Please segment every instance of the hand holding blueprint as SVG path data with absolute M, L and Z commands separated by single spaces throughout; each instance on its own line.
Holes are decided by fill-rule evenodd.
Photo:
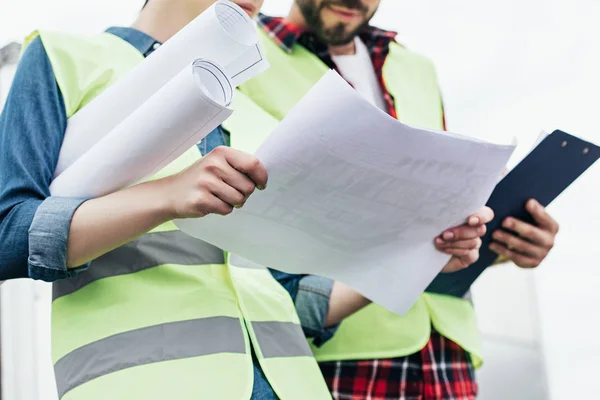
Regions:
M 228 1 L 220 0 L 179 32 L 131 71 L 69 119 L 54 178 L 50 188 L 51 194 L 57 196 L 94 198 L 110 193 L 140 181 L 157 172 L 188 150 L 229 117 L 233 111 L 228 108 L 233 98 L 235 86 L 269 68 L 257 42 L 255 25 L 241 8 Z
M 228 1 L 219 0 L 155 51 L 128 74 L 123 77 L 69 119 L 55 174 L 55 178 L 117 126 L 172 79 L 190 66 L 199 58 L 222 66 L 233 88 L 270 67 L 259 46 L 255 24 L 240 7 Z
M 343 282 L 372 300 L 398 314 L 404 314 L 448 261 L 450 257 L 434 250 L 433 239 L 445 229 L 461 223 L 485 204 L 515 146 L 500 146 L 443 132 L 434 132 L 404 125 L 368 103 L 334 72 L 328 72 L 296 106 L 255 153 L 270 173 L 267 190 L 253 194 L 242 208 L 225 217 L 212 215 L 199 219 L 180 220 L 175 223 L 185 232 L 256 263 L 287 272 L 322 275 Z
M 54 196 L 89 198 L 99 197 L 128 186 L 160 170 L 198 142 L 232 114 L 228 107 L 232 100 L 234 89 L 223 71 L 214 63 L 203 60 L 197 60 L 168 83 L 130 115 L 62 173 L 51 183 L 50 190 Z

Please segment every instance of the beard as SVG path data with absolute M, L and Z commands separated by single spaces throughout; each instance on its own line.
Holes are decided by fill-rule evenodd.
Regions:
M 321 40 L 329 45 L 342 45 L 350 43 L 369 22 L 372 16 L 368 15 L 369 11 L 367 7 L 363 5 L 361 0 L 324 0 L 320 5 L 316 6 L 316 0 L 295 0 L 300 9 L 307 23 L 310 27 L 312 31 Z M 327 7 L 333 5 L 342 6 L 349 9 L 357 11 L 364 16 L 364 22 L 351 31 L 348 30 L 348 25 L 342 22 L 330 27 L 325 27 L 321 15 L 322 11 Z

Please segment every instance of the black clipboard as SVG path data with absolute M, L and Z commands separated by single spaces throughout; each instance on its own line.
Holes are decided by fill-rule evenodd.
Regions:
M 535 149 L 498 183 L 487 204 L 495 212 L 495 218 L 487 226 L 487 233 L 482 239 L 483 243 L 479 260 L 468 268 L 454 273 L 440 273 L 427 288 L 426 292 L 462 297 L 468 292 L 473 282 L 482 274 L 484 270 L 495 262 L 498 256 L 489 249 L 492 233 L 500 227 L 503 220 L 510 216 L 534 224 L 533 219 L 525 209 L 525 204 L 530 198 L 534 198 L 544 206 L 548 206 L 554 200 L 600 158 L 600 147 L 557 129 L 546 137 Z

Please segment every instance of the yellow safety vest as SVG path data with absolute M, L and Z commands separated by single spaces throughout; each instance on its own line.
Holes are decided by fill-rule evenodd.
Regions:
M 468 301 L 451 297 L 424 293 L 405 316 L 400 317 L 377 305 L 371 305 L 343 321 L 335 337 L 319 348 L 313 346 L 313 351 L 318 361 L 394 358 L 412 354 L 423 348 L 430 338 L 431 324 L 444 336 L 456 342 L 470 353 L 476 366 L 481 365 L 481 344 L 473 307 Z M 261 43 L 271 66 L 268 71 L 241 86 L 240 90 L 265 111 L 276 121 L 281 120 L 318 80 L 328 71 L 328 67 L 317 57 L 298 43 L 287 53 L 264 32 L 260 30 Z M 416 126 L 434 129 L 443 129 L 443 121 L 441 100 L 435 72 L 432 65 L 427 59 L 404 48 L 393 42 L 383 69 L 384 80 L 390 93 L 394 99 L 400 121 Z M 262 127 L 252 119 L 251 113 L 242 113 L 242 107 L 236 107 L 236 113 L 223 125 L 232 133 L 232 137 L 240 136 L 236 134 L 252 128 L 252 137 L 265 136 L 272 130 L 273 122 Z M 254 150 L 251 143 L 246 150 Z
M 89 269 L 74 278 L 57 282 L 53 286 L 52 319 L 52 355 L 60 398 L 65 400 L 232 399 L 250 399 L 253 383 L 252 348 L 270 384 L 281 399 L 331 399 L 330 394 L 304 336 L 291 298 L 266 269 L 184 234 L 170 221 L 139 238 L 93 261 Z M 52 65 L 69 117 L 143 60 L 143 56 L 130 44 L 109 33 L 88 37 L 50 32 L 37 32 L 28 39 L 40 36 Z M 180 171 L 201 158 L 199 151 L 195 145 L 152 179 L 156 179 Z M 250 110 L 253 104 L 246 99 L 245 108 Z M 256 106 L 253 115 L 263 112 Z

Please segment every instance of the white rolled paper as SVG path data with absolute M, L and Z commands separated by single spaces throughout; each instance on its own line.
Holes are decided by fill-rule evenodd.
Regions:
M 219 0 L 155 51 L 135 68 L 69 119 L 55 174 L 57 177 L 146 101 L 163 86 L 195 60 L 200 58 L 213 61 L 224 68 L 228 77 L 236 86 L 267 69 L 269 64 L 263 56 L 257 41 L 256 25 L 240 7 L 228 0 Z
M 105 195 L 133 184 L 153 174 L 174 160 L 212 131 L 231 115 L 232 111 L 228 109 L 233 97 L 234 89 L 223 68 L 211 61 L 198 60 L 185 68 L 93 146 L 53 181 L 50 188 L 52 196 L 93 198 Z

